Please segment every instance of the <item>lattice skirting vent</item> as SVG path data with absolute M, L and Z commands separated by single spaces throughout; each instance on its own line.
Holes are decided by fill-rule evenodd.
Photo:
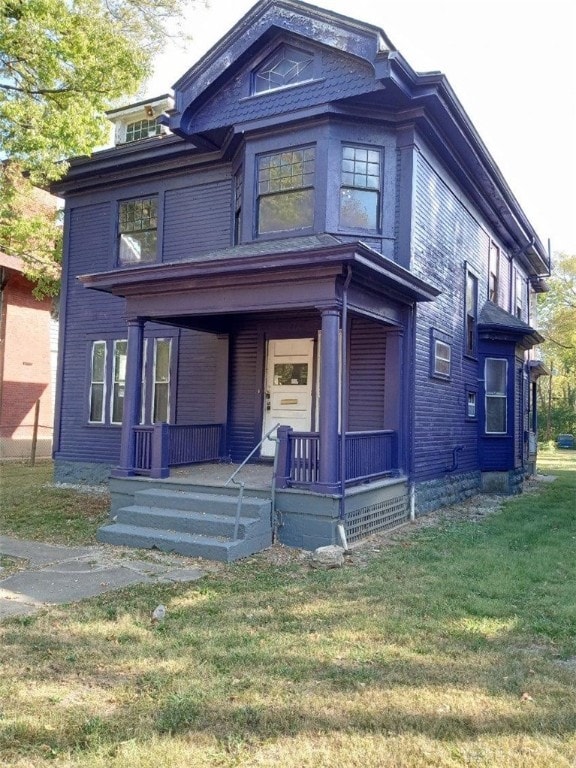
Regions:
M 349 543 L 368 536 L 375 532 L 393 528 L 404 523 L 409 520 L 409 497 L 404 494 L 384 501 L 360 508 L 347 514 L 346 525 L 346 536 Z

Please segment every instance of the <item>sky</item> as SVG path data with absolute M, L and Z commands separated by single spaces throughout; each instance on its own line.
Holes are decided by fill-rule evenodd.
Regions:
M 551 252 L 576 254 L 576 6 L 573 0 L 353 0 L 316 0 L 315 5 L 380 27 L 412 67 L 419 72 L 437 70 L 445 74 L 457 96 L 546 248 L 550 240 Z M 147 97 L 169 92 L 173 84 L 255 4 L 254 0 L 196 0 L 187 13 L 186 31 L 193 39 L 183 48 L 174 46 L 156 61 L 155 71 L 146 88 Z

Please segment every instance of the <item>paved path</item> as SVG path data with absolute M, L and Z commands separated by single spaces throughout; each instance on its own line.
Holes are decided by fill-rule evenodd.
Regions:
M 206 573 L 198 568 L 181 567 L 175 559 L 166 559 L 162 562 L 116 558 L 110 551 L 100 547 L 72 547 L 58 546 L 0 536 L 0 554 L 24 560 L 26 564 L 24 568 L 2 579 L 2 572 L 0 568 L 0 619 L 10 616 L 31 614 L 47 604 L 74 602 L 133 584 L 166 581 L 195 581 Z

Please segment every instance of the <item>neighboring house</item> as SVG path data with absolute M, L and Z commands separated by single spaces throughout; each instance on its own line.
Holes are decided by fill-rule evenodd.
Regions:
M 549 256 L 443 75 L 415 73 L 380 29 L 294 0 L 262 0 L 175 85 L 175 106 L 163 120 L 172 133 L 137 137 L 125 110 L 110 114 L 124 143 L 73 162 L 57 192 L 66 198 L 62 341 L 55 457 L 57 479 L 91 482 L 110 478 L 115 521 L 100 532 L 105 540 L 232 558 L 266 545 L 271 539 L 270 507 L 280 541 L 307 548 L 357 538 L 487 488 L 516 493 L 534 461 L 529 438 L 535 424 L 535 379 L 542 371 L 530 350 L 543 339 L 535 329 L 533 293 L 544 290 Z M 278 423 L 278 443 L 267 438 L 254 455 L 269 462 L 277 449 L 272 498 L 266 499 L 267 521 L 252 543 L 219 544 L 213 494 L 197 516 L 189 486 L 169 476 L 171 466 L 224 457 L 241 462 Z M 240 540 L 251 527 L 242 514 Z
M 36 457 L 51 457 L 54 410 L 54 388 L 53 379 L 55 368 L 56 321 L 52 317 L 52 299 L 37 300 L 33 295 L 34 284 L 25 277 L 23 264 L 19 258 L 0 252 L 0 459 L 31 459 L 34 435 L 36 434 Z

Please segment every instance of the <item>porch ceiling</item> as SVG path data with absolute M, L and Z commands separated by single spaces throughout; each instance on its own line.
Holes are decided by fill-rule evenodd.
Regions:
M 209 252 L 200 257 L 185 261 L 127 268 L 110 272 L 79 276 L 79 280 L 85 287 L 127 298 L 129 314 L 155 318 L 173 316 L 187 317 L 248 312 L 291 310 L 341 304 L 342 282 L 348 266 L 352 272 L 352 286 L 356 300 L 364 293 L 372 295 L 369 304 L 373 307 L 375 296 L 402 304 L 433 300 L 439 294 L 438 290 L 361 242 L 344 243 L 329 235 L 322 235 L 260 242 Z

